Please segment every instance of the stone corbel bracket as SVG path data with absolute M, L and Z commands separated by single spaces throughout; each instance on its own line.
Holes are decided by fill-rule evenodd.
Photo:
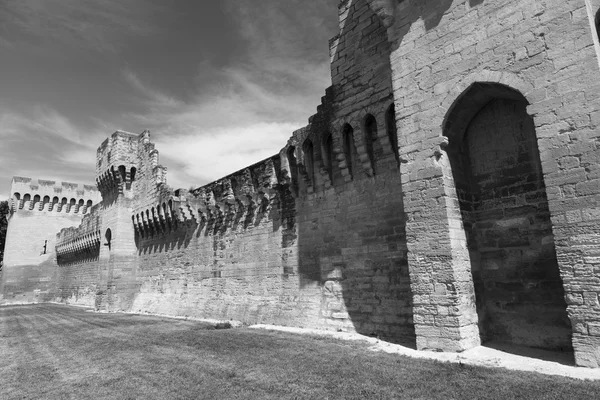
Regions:
M 100 231 L 89 233 L 79 237 L 72 237 L 77 234 L 77 231 L 71 231 L 66 238 L 59 239 L 59 241 L 56 246 L 57 261 L 59 265 L 66 265 L 87 260 L 93 259 L 98 257 L 100 248 Z M 69 237 L 73 239 L 68 240 Z
M 258 186 L 257 190 L 260 200 L 260 204 L 261 212 L 265 214 L 269 213 L 271 209 L 272 201 L 276 199 L 278 182 L 277 176 L 274 164 L 272 160 L 269 160 L 261 166 L 258 178 Z
M 214 222 L 220 222 L 224 215 L 223 204 L 216 199 L 213 191 L 206 191 L 206 206 L 209 212 L 210 217 L 216 221 Z
M 434 156 L 439 160 L 447 149 L 449 145 L 449 140 L 447 136 L 439 136 L 434 142 Z

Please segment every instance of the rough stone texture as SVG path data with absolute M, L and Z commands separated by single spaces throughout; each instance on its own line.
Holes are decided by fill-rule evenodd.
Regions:
M 58 182 L 18 177 L 13 177 L 10 196 L 10 211 L 6 242 L 3 271 L 0 283 L 0 299 L 3 304 L 28 303 L 42 302 L 52 299 L 56 287 L 55 248 L 57 231 L 66 226 L 76 226 L 81 223 L 83 215 L 89 212 L 89 208 L 100 201 L 100 196 L 95 186 L 82 185 L 65 182 Z
M 579 365 L 598 366 L 600 341 L 589 331 L 598 319 L 597 295 L 600 290 L 598 272 L 594 265 L 597 248 L 594 239 L 598 234 L 597 146 L 598 80 L 590 77 L 598 75 L 597 42 L 595 29 L 590 24 L 592 8 L 583 1 L 484 1 L 401 2 L 396 5 L 394 28 L 388 31 L 393 49 L 391 57 L 396 113 L 400 134 L 400 153 L 406 164 L 402 171 L 408 217 L 407 235 L 417 232 L 414 244 L 409 240 L 409 264 L 412 276 L 426 277 L 422 302 L 433 306 L 437 278 L 427 271 L 433 262 L 442 262 L 436 270 L 447 275 L 444 280 L 465 282 L 463 290 L 450 305 L 456 310 L 454 319 L 441 324 L 416 324 L 418 341 L 421 329 L 429 331 L 435 342 L 445 337 L 448 329 L 456 332 L 476 322 L 467 243 L 461 224 L 451 168 L 443 148 L 438 148 L 445 134 L 452 143 L 468 121 L 463 111 L 473 115 L 492 99 L 510 97 L 510 90 L 499 91 L 489 87 L 470 94 L 467 90 L 473 85 L 495 83 L 519 92 L 528 101 L 527 112 L 533 119 L 550 213 L 558 263 L 568 306 L 567 311 L 571 320 L 576 361 Z M 434 183 L 443 189 L 436 199 L 421 199 L 420 192 Z M 469 329 L 470 333 L 456 336 L 456 340 L 470 340 L 477 330 Z M 464 107 L 452 107 L 463 96 L 469 96 Z M 436 233 L 422 228 L 431 226 L 439 227 Z M 432 250 L 444 258 L 434 260 Z M 435 249 L 431 249 L 426 243 L 435 243 Z M 419 347 L 430 347 L 425 342 Z
M 490 101 L 472 119 L 461 142 L 462 149 L 448 150 L 469 247 L 476 294 L 481 338 L 527 345 L 533 347 L 555 349 L 571 349 L 571 326 L 566 311 L 564 292 L 560 278 L 550 219 L 532 118 L 527 115 L 525 101 L 501 100 Z
M 62 229 L 56 237 L 56 260 L 59 267 L 57 273 L 57 287 L 54 300 L 72 304 L 94 307 L 99 283 L 99 260 L 100 250 L 104 243 L 100 229 L 101 223 L 100 206 L 95 206 L 84 216 L 80 226 Z
M 308 125 L 294 132 L 279 154 L 200 188 L 172 190 L 166 183 L 166 173 L 147 131 L 139 135 L 117 131 L 98 148 L 97 181 L 103 200 L 77 228 L 60 231 L 57 244 L 57 265 L 50 281 L 56 284 L 55 299 L 111 311 L 149 312 L 352 331 L 415 344 L 417 348 L 461 352 L 489 339 L 538 347 L 573 350 L 578 366 L 600 367 L 600 170 L 597 144 L 600 119 L 599 43 L 595 26 L 600 0 L 439 0 L 340 0 L 339 9 L 340 32 L 330 42 L 332 82 Z M 27 231 L 12 217 L 8 232 Z M 6 270 L 11 284 L 26 286 L 17 276 Z M 13 289 L 3 287 L 4 298 Z

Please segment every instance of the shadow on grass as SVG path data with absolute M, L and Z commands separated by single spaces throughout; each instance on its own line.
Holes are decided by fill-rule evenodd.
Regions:
M 520 356 L 537 359 L 545 361 L 554 362 L 564 365 L 575 366 L 574 354 L 573 352 L 559 351 L 554 351 L 515 345 L 513 344 L 490 341 L 483 344 L 484 348 L 485 347 Z

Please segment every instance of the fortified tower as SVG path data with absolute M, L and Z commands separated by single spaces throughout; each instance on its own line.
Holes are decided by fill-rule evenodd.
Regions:
M 165 181 L 166 169 L 158 165 L 158 152 L 150 142 L 150 134 L 148 130 L 140 134 L 135 134 L 122 131 L 117 131 L 101 144 L 97 151 L 96 177 L 97 185 L 104 198 L 101 209 L 101 244 L 99 254 L 99 285 L 96 301 L 97 307 L 113 310 L 126 309 L 129 300 L 127 294 L 135 290 L 136 284 L 137 259 L 134 227 L 132 223 L 132 216 L 139 203 L 154 197 L 157 186 Z
M 13 177 L 9 201 L 10 211 L 4 259 L 4 269 L 0 286 L 0 300 L 4 303 L 29 303 L 49 300 L 52 295 L 56 270 L 54 266 L 56 233 L 62 228 L 79 225 L 84 215 L 90 212 L 91 208 L 101 200 L 100 194 L 95 186 L 20 177 Z

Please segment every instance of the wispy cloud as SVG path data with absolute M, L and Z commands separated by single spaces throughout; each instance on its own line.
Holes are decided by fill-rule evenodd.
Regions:
M 258 0 L 254 2 L 239 2 L 228 0 L 226 3 L 237 23 L 241 32 L 247 43 L 247 55 L 251 63 L 250 68 L 256 71 L 261 71 L 266 79 L 293 88 L 301 84 L 306 88 L 325 87 L 330 84 L 329 73 L 328 40 L 335 32 L 337 26 L 335 16 L 337 12 L 335 3 L 318 1 L 307 7 L 305 2 L 298 0 L 279 1 L 275 0 Z
M 0 170 L 5 171 L 6 175 L 0 174 L 0 179 L 7 180 L 13 175 L 19 175 L 60 180 L 71 180 L 89 182 L 93 182 L 95 161 L 95 141 L 105 135 L 101 132 L 87 129 L 85 137 L 81 136 L 82 129 L 73 124 L 70 120 L 53 109 L 46 106 L 36 106 L 29 109 L 17 111 L 6 108 L 0 108 L 0 149 L 2 155 L 0 159 Z
M 151 33 L 151 27 L 143 23 L 146 15 L 156 11 L 157 6 L 145 1 L 131 0 L 126 2 L 115 0 L 92 1 L 70 0 L 5 0 L 0 5 L 0 24 L 4 27 L 0 31 L 0 38 L 7 43 L 26 40 L 30 45 L 37 44 L 40 48 L 45 43 L 52 41 L 70 44 L 76 46 L 95 49 L 104 52 L 115 52 L 120 42 L 114 38 L 124 34 L 143 35 Z
M 128 69 L 123 71 L 123 75 L 126 81 L 136 90 L 145 97 L 145 100 L 148 105 L 153 108 L 173 108 L 182 106 L 183 103 L 174 98 L 163 93 L 156 89 L 146 85 L 141 81 L 137 74 L 130 70 Z
M 169 184 L 175 187 L 182 187 L 197 186 L 227 175 L 273 155 L 277 153 L 283 145 L 296 125 L 288 123 L 256 123 L 241 127 L 233 126 L 205 130 L 201 135 L 191 134 L 178 137 L 176 141 L 160 136 L 155 139 L 161 155 L 165 157 L 172 163 L 169 167 L 169 171 L 168 180 Z
M 169 183 L 177 188 L 203 184 L 218 178 L 277 153 L 285 144 L 288 138 L 294 130 L 306 123 L 305 119 L 295 118 L 297 114 L 294 109 L 298 103 L 269 92 L 248 79 L 238 71 L 219 71 L 221 82 L 225 83 L 218 92 L 213 90 L 200 93 L 191 101 L 186 103 L 163 94 L 137 79 L 131 79 L 135 74 L 128 74 L 128 80 L 131 85 L 147 96 L 148 112 L 141 114 L 130 114 L 128 118 L 137 120 L 140 125 L 148 127 L 154 132 L 153 138 L 162 157 L 162 163 L 169 168 Z
M 70 0 L 0 0 L 0 48 L 13 48 L 15 65 L 13 74 L 19 76 L 20 52 L 33 52 L 37 57 L 23 58 L 28 66 L 42 65 L 52 59 L 55 69 L 44 75 L 32 67 L 27 71 L 41 76 L 30 96 L 34 96 L 39 84 L 45 88 L 45 104 L 39 105 L 39 100 L 22 99 L 24 105 L 15 106 L 6 94 L 0 94 L 0 169 L 15 174 L 71 180 L 92 181 L 94 174 L 95 148 L 117 128 L 138 132 L 150 128 L 165 166 L 169 169 L 168 179 L 172 186 L 185 187 L 207 183 L 277 153 L 295 129 L 306 125 L 308 117 L 314 113 L 326 88 L 330 83 L 327 41 L 336 31 L 335 4 L 324 0 L 316 1 L 309 7 L 299 0 L 255 0 L 248 2 L 224 0 L 210 9 L 223 8 L 223 15 L 234 29 L 229 31 L 238 47 L 214 46 L 205 57 L 189 58 L 184 55 L 204 51 L 193 37 L 195 18 L 181 19 L 182 12 L 193 8 L 178 7 L 177 3 L 148 0 L 110 0 L 96 1 Z M 63 70 L 63 55 L 67 66 L 69 58 L 81 69 L 70 79 Z M 162 48 L 153 42 L 171 34 L 169 43 L 178 49 Z M 184 21 L 190 26 L 175 35 L 173 28 Z M 194 62 L 189 69 L 172 68 L 182 62 Z M 64 78 L 44 87 L 48 76 Z M 97 54 L 81 54 L 80 49 L 102 52 L 100 59 Z M 67 85 L 71 99 L 61 91 Z M 158 56 L 162 62 L 147 65 Z M 215 32 L 215 42 L 219 41 L 219 32 Z M 193 10 L 201 13 L 203 5 Z
M 314 113 L 326 87 L 330 85 L 327 40 L 332 34 L 335 18 L 324 18 L 325 10 L 335 16 L 335 6 L 321 4 L 314 7 L 305 7 L 304 3 L 294 0 L 283 2 L 259 0 L 251 3 L 226 1 L 225 5 L 238 24 L 240 34 L 247 42 L 246 53 L 239 55 L 235 63 L 224 67 L 216 67 L 207 62 L 200 65 L 196 82 L 196 95 L 186 101 L 165 94 L 145 82 L 133 71 L 124 71 L 125 80 L 139 93 L 144 95 L 147 106 L 145 112 L 128 115 L 140 124 L 151 129 L 165 165 L 169 167 L 169 181 L 174 187 L 203 184 L 278 153 L 294 130 L 306 125 L 308 117 Z M 315 42 L 319 43 L 322 52 L 315 56 Z
M 64 117 L 51 108 L 44 106 L 35 106 L 25 113 L 6 110 L 0 110 L 0 137 L 7 138 L 20 138 L 27 139 L 25 132 L 35 132 L 40 139 L 55 140 L 60 139 L 66 142 L 74 144 L 80 144 L 80 138 L 79 131 Z

